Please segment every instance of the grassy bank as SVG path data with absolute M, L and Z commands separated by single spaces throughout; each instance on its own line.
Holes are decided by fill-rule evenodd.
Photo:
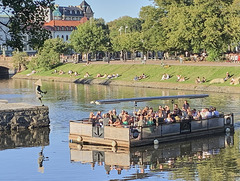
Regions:
M 206 78 L 207 82 L 201 85 L 209 85 L 209 83 L 212 79 L 221 78 L 225 77 L 227 71 L 236 78 L 240 76 L 240 67 L 230 67 L 212 66 L 206 67 L 208 66 L 175 66 L 163 67 L 159 65 L 128 64 L 91 64 L 87 66 L 83 64 L 65 64 L 56 68 L 59 72 L 59 70 L 63 70 L 66 74 L 60 75 L 58 73 L 54 73 L 53 74 L 54 70 L 46 71 L 39 69 L 36 74 L 30 76 L 46 76 L 62 78 L 67 78 L 71 76 L 66 73 L 70 70 L 77 71 L 79 75 L 77 76 L 72 75 L 71 78 L 75 77 L 76 79 L 83 78 L 86 72 L 90 73 L 90 78 L 99 79 L 101 80 L 103 78 L 96 78 L 97 73 L 104 74 L 118 74 L 121 76 L 114 80 L 124 81 L 128 82 L 133 81 L 133 79 L 136 75 L 140 76 L 143 72 L 147 77 L 146 79 L 138 80 L 141 82 L 153 82 L 172 83 L 176 83 L 177 78 L 176 75 L 181 75 L 186 78 L 186 82 L 180 82 L 177 84 L 195 84 L 195 79 L 199 76 L 202 80 L 202 76 Z M 214 84 L 220 86 L 230 86 L 239 87 L 239 85 L 230 85 L 230 80 L 220 84 Z M 163 73 L 167 73 L 172 77 L 167 80 L 161 80 Z M 28 70 L 18 74 L 22 75 L 26 75 L 32 72 Z

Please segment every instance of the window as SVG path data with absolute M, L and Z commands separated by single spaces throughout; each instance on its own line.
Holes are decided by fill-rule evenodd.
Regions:
M 66 35 L 66 39 L 68 42 L 68 35 Z
M 62 39 L 64 40 L 64 35 L 62 35 Z

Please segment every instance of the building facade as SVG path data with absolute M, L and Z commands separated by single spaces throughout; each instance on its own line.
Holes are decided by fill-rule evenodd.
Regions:
M 55 10 L 53 11 L 49 11 L 44 27 L 51 32 L 52 39 L 53 38 L 61 38 L 65 41 L 69 41 L 70 35 L 72 31 L 76 29 L 78 25 L 82 24 L 89 20 L 91 17 L 92 19 L 94 14 L 89 4 L 84 0 L 79 6 L 72 6 L 64 7 L 57 5 L 55 6 Z

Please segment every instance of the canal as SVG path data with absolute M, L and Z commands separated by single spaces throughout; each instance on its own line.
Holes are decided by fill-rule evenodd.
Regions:
M 184 180 L 240 180 L 240 153 L 239 138 L 240 132 L 239 127 L 240 113 L 239 109 L 240 103 L 240 94 L 227 94 L 200 92 L 142 88 L 124 87 L 113 87 L 98 85 L 80 85 L 67 83 L 43 82 L 42 90 L 48 90 L 43 99 L 44 104 L 50 107 L 50 129 L 46 128 L 28 131 L 14 132 L 0 132 L 0 180 L 98 180 L 102 181 L 109 180 Z M 119 114 L 122 109 L 132 112 L 134 103 L 123 103 L 112 105 L 94 105 L 89 103 L 94 100 L 137 97 L 161 96 L 191 94 L 201 94 L 206 93 L 210 95 L 208 98 L 202 99 L 189 100 L 190 106 L 199 110 L 204 107 L 212 106 L 225 113 L 233 112 L 235 117 L 235 135 L 223 134 L 192 139 L 185 141 L 154 145 L 132 149 L 128 151 L 120 150 L 104 150 L 98 147 L 82 146 L 75 144 L 69 143 L 68 139 L 69 133 L 69 120 L 75 120 L 88 117 L 92 110 L 95 114 L 99 109 L 104 113 L 115 108 Z M 30 80 L 0 80 L 0 99 L 5 99 L 9 102 L 21 102 L 30 103 L 34 105 L 40 105 L 35 95 L 35 89 L 34 82 Z M 142 108 L 147 105 L 157 111 L 158 105 L 168 105 L 172 108 L 171 101 L 153 101 L 149 102 L 138 103 L 138 108 Z M 184 100 L 179 100 L 175 102 L 182 106 Z

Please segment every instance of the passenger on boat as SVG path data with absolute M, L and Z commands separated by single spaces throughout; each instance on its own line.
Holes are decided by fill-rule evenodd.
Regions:
M 97 120 L 102 119 L 101 111 L 98 111 L 95 117 L 96 119 Z
M 118 118 L 122 120 L 125 113 L 125 110 L 122 110 L 120 114 L 119 113 Z
M 174 121 L 172 117 L 172 116 L 171 112 L 170 115 L 169 113 L 166 119 L 165 118 L 165 123 L 173 123 Z
M 189 107 L 190 107 L 188 102 L 186 101 L 188 100 L 185 100 L 183 106 L 186 111 Z
M 178 107 L 178 104 L 174 104 L 174 108 L 173 113 L 174 116 L 181 115 L 182 115 L 181 111 Z
M 137 123 L 138 128 L 139 127 L 143 127 L 145 124 L 144 116 L 142 115 L 141 114 Z
M 201 112 L 202 111 L 197 111 L 197 116 L 193 118 L 196 120 L 201 120 L 202 119 Z
M 93 112 L 90 112 L 89 117 L 89 121 L 95 121 L 96 118 Z
M 169 115 L 171 111 L 169 106 L 165 105 L 165 109 L 166 115 L 167 117 Z
M 187 115 L 187 111 L 183 106 L 181 110 L 182 114 L 182 119 L 185 119 Z
M 112 112 L 111 119 L 113 123 L 115 122 L 118 117 L 117 114 L 116 109 L 113 109 Z
M 114 121 L 113 126 L 120 127 L 122 123 L 120 119 L 118 117 L 115 122 Z
M 110 116 L 109 113 L 105 113 L 107 114 L 104 114 L 103 123 L 102 122 L 103 126 L 107 126 L 107 125 L 111 124 Z
M 216 107 L 213 107 L 212 116 L 213 117 L 219 117 L 219 113 L 216 109 Z
M 197 116 L 197 112 L 195 108 L 194 110 L 193 108 L 192 113 L 193 118 Z
M 192 113 L 189 109 L 187 112 L 187 115 L 185 119 L 188 120 L 192 120 L 193 118 Z

